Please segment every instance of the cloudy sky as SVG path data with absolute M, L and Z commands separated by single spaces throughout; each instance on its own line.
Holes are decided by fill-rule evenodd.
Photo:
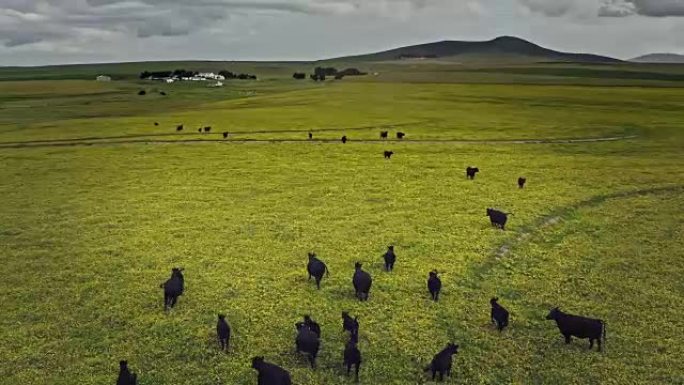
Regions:
M 588 52 L 626 58 L 654 52 L 684 53 L 684 0 L 0 0 L 0 65 L 34 65 L 64 63 L 186 59 L 236 60 L 309 60 L 388 49 L 404 45 L 441 40 L 485 40 L 501 35 L 519 36 L 553 49 L 576 52 Z

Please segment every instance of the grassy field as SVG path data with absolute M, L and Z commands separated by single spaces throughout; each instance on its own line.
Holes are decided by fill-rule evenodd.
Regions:
M 541 70 L 539 84 L 515 84 L 518 74 L 499 72 L 500 84 L 477 84 L 446 81 L 430 66 L 415 70 L 433 81 L 417 81 L 397 68 L 380 76 L 318 84 L 287 79 L 288 66 L 257 82 L 235 82 L 220 90 L 185 84 L 164 85 L 133 80 L 99 84 L 67 73 L 65 80 L 16 80 L 0 82 L 0 247 L 5 277 L 0 283 L 0 377 L 8 384 L 114 384 L 119 360 L 127 359 L 143 385 L 180 384 L 256 384 L 250 358 L 259 354 L 291 371 L 295 385 L 353 383 L 342 371 L 341 358 L 346 336 L 341 331 L 341 310 L 360 316 L 363 384 L 418 384 L 430 382 L 422 367 L 451 340 L 461 345 L 450 384 L 684 384 L 681 299 L 684 295 L 684 195 L 684 90 L 677 79 L 636 87 L 613 86 L 587 78 L 571 86 Z M 553 322 L 543 319 L 552 306 L 607 321 L 607 351 L 587 352 L 587 340 L 565 345 Z M 318 370 L 312 371 L 294 351 L 294 324 L 306 313 L 322 324 L 323 338 Z M 160 286 L 174 266 L 185 267 L 186 291 L 173 311 L 164 314 Z M 375 280 L 368 303 L 356 302 L 351 284 L 354 261 L 362 261 Z M 306 279 L 306 252 L 315 250 L 331 270 L 320 291 Z M 215 345 L 215 316 L 225 312 L 235 334 L 230 354 L 220 354 Z M 511 311 L 511 327 L 500 334 L 489 324 L 489 299 L 494 295 Z M 484 212 L 490 206 L 513 212 L 507 232 L 491 229 Z M 441 270 L 444 287 L 439 304 L 431 302 L 424 284 L 429 270 Z M 598 138 L 628 137 L 610 142 L 531 144 L 495 141 Z M 389 244 L 394 244 L 399 258 L 394 273 L 383 273 L 381 255 Z M 407 132 L 407 141 L 376 142 L 380 130 Z M 466 181 L 463 170 L 470 164 L 482 169 L 475 181 Z M 135 94 L 140 89 L 168 91 L 166 98 L 153 91 L 142 98 Z M 516 179 L 523 174 L 529 180 L 526 189 L 517 189 Z M 212 134 L 196 134 L 197 126 L 212 125 Z M 382 159 L 382 150 L 396 151 L 391 161 Z M 344 145 L 336 141 L 346 133 L 352 141 Z M 177 134 L 174 127 L 182 122 L 189 129 Z M 303 140 L 311 130 L 316 141 Z

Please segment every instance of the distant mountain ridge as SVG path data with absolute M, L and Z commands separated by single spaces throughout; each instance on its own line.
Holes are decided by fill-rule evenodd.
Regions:
M 581 53 L 566 53 L 545 48 L 520 38 L 508 36 L 503 36 L 487 41 L 445 41 L 402 47 L 375 53 L 329 59 L 336 61 L 354 61 L 371 62 L 425 59 L 455 61 L 463 60 L 467 61 L 478 60 L 514 59 L 529 61 L 547 61 L 597 63 L 616 63 L 622 61 L 611 57 Z
M 656 53 L 654 54 L 649 54 L 637 57 L 629 60 L 630 62 L 643 63 L 663 63 L 680 64 L 684 64 L 684 55 L 669 53 Z

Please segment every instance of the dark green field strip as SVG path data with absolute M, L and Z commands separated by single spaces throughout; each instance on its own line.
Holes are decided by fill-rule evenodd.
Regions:
M 485 73 L 501 73 L 531 75 L 564 77 L 609 79 L 647 80 L 671 81 L 680 82 L 684 81 L 684 74 L 679 74 L 656 72 L 635 71 L 623 70 L 605 70 L 585 68 L 498 68 L 494 70 L 485 68 L 485 69 L 468 70 L 468 72 Z

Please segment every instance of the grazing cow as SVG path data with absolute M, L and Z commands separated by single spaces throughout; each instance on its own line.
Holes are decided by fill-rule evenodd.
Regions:
M 433 300 L 437 303 L 442 285 L 441 280 L 438 276 L 438 271 L 431 271 L 427 282 L 427 286 Z
M 198 128 L 198 132 L 201 133 L 202 133 L 202 128 L 200 128 L 202 127 Z
M 391 159 L 391 156 L 395 153 L 392 151 L 384 151 L 384 158 L 387 159 Z
M 182 124 L 181 124 L 176 127 L 176 131 L 182 131 L 184 129 L 184 125 Z
M 394 246 L 388 246 L 388 250 L 383 256 L 385 263 L 385 270 L 388 272 L 392 271 L 396 260 L 396 255 L 394 252 Z
M 169 309 L 174 307 L 177 301 L 177 298 L 183 294 L 184 288 L 184 277 L 182 273 L 183 269 L 181 268 L 173 268 L 171 277 L 164 283 L 160 287 L 164 289 L 164 306 L 165 310 Z
M 352 334 L 358 334 L 359 326 L 358 317 L 356 317 L 352 318 L 349 314 L 348 312 L 342 312 L 343 328 L 343 332 L 348 331 Z
M 118 377 L 116 385 L 137 385 L 137 375 L 129 370 L 127 365 L 127 361 L 123 360 L 119 362 L 120 368 Z
M 589 349 L 593 348 L 594 341 L 598 341 L 598 351 L 602 351 L 602 339 L 605 344 L 606 331 L 605 324 L 601 319 L 593 319 L 569 314 L 563 312 L 556 306 L 546 317 L 547 320 L 555 320 L 557 326 L 564 337 L 566 344 L 570 344 L 572 336 L 583 339 L 588 338 L 590 342 Z
M 502 306 L 497 302 L 499 297 L 495 297 L 490 299 L 491 309 L 491 320 L 497 327 L 500 332 L 508 325 L 509 321 L 509 312 Z
M 203 128 L 206 133 L 210 132 L 212 128 L 211 126 L 207 126 Z
M 297 322 L 295 325 L 297 330 L 297 334 L 295 342 L 296 344 L 296 350 L 299 354 L 301 352 L 309 355 L 309 359 L 312 369 L 315 369 L 315 362 L 320 346 L 320 341 L 315 332 L 311 330 L 302 322 Z
M 343 136 L 341 139 L 341 140 L 344 145 L 347 141 L 348 140 L 346 136 Z
M 139 96 L 143 96 L 146 95 L 146 91 L 144 90 L 140 90 L 138 93 Z
M 308 139 L 311 140 L 313 139 L 313 135 L 310 131 L 308 134 Z
M 166 92 L 162 91 L 161 90 L 160 95 L 165 96 L 167 95 Z
M 387 139 L 388 137 L 388 131 L 381 131 L 380 134 L 380 138 L 383 139 Z
M 513 214 L 511 213 L 505 213 L 501 211 L 490 208 L 487 208 L 487 215 L 490 219 L 491 225 L 505 231 L 505 226 L 507 222 L 508 216 Z
M 476 173 L 480 172 L 479 168 L 475 167 L 467 167 L 466 169 L 466 173 L 467 179 L 469 179 L 473 180 L 475 177 Z
M 405 133 L 401 132 L 397 132 L 396 136 L 397 136 L 398 139 L 402 140 L 406 135 Z
M 258 373 L 257 385 L 292 385 L 292 384 L 289 372 L 279 366 L 264 361 L 264 356 L 257 356 L 252 358 L 252 366 Z
M 362 263 L 356 261 L 355 266 L 355 272 L 353 276 L 353 284 L 356 293 L 356 297 L 361 301 L 367 301 L 369 296 L 369 292 L 371 288 L 372 284 L 372 279 L 369 273 L 362 270 Z
M 362 361 L 361 353 L 357 346 L 358 342 L 358 335 L 354 333 L 350 334 L 350 339 L 346 345 L 343 355 L 344 360 L 344 364 L 347 368 L 347 376 L 349 376 L 352 366 L 355 366 L 355 379 L 357 383 L 359 380 L 359 375 L 360 365 Z
M 159 126 L 159 123 L 158 122 L 154 122 L 154 126 Z
M 320 283 L 323 277 L 324 273 L 329 274 L 326 264 L 322 261 L 316 257 L 315 253 L 308 253 L 309 261 L 307 265 L 308 279 L 310 280 L 312 276 L 315 278 L 316 284 L 318 289 L 320 289 Z
M 432 380 L 435 380 L 436 373 L 439 373 L 439 380 L 442 381 L 445 373 L 449 378 L 451 376 L 452 362 L 452 356 L 458 352 L 458 348 L 459 346 L 453 343 L 449 343 L 442 351 L 435 355 L 431 363 L 425 369 L 425 371 L 432 371 Z
M 217 331 L 217 336 L 220 348 L 224 351 L 229 347 L 230 340 L 231 330 L 229 325 L 225 319 L 225 315 L 221 314 L 218 314 Z
M 518 180 L 518 185 L 520 189 L 524 188 L 525 182 L 526 184 L 526 178 L 522 177 L 519 177 Z
M 227 139 L 229 134 L 228 132 L 223 132 L 222 134 L 224 139 Z
M 304 325 L 317 335 L 317 336 L 320 340 L 321 334 L 321 329 L 319 324 L 312 320 L 310 316 L 308 315 L 304 315 Z

